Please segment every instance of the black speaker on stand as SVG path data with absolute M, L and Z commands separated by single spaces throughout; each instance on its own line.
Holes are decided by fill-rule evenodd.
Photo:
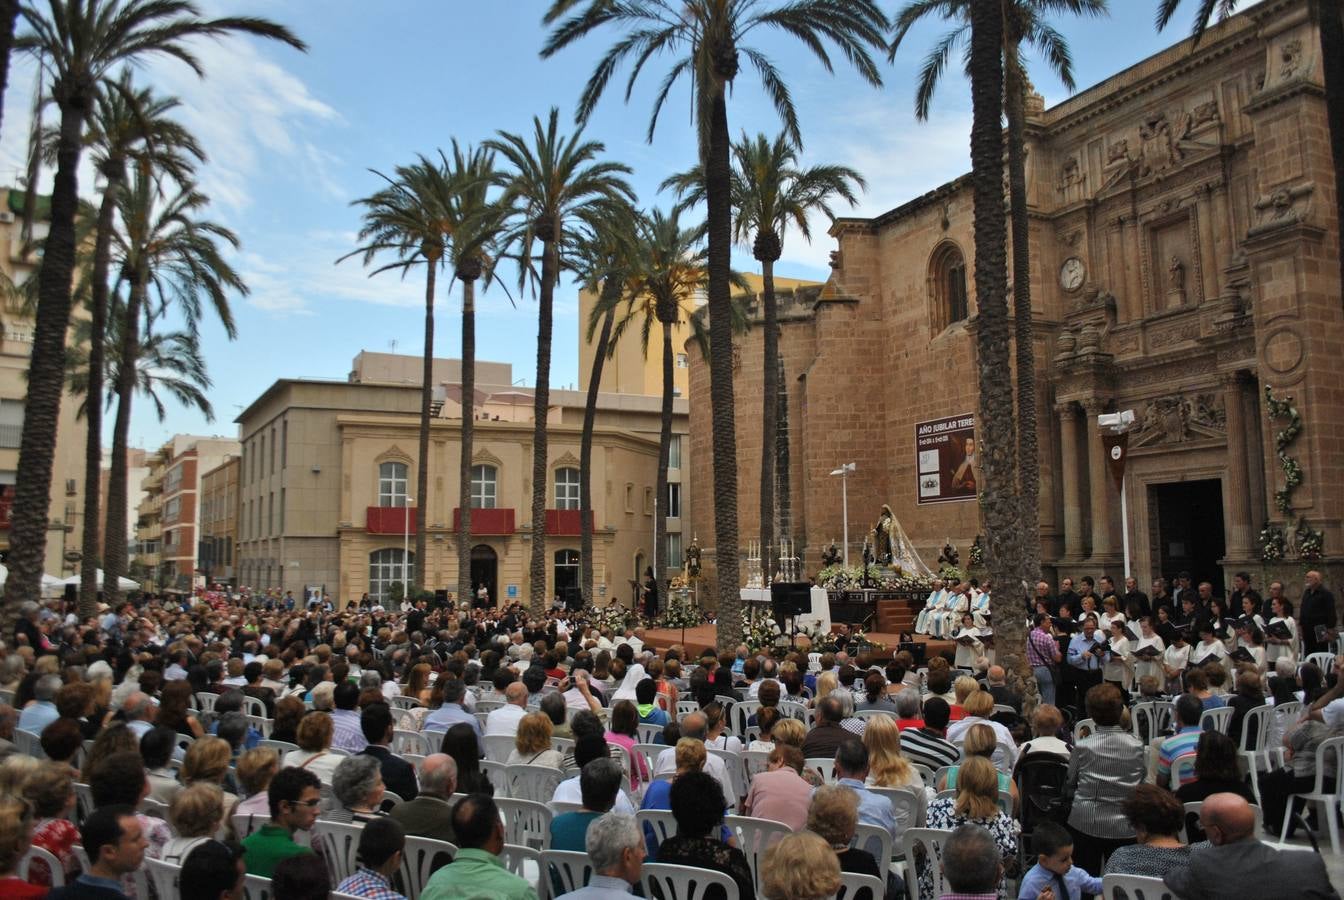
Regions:
M 810 582 L 795 582 L 793 583 L 775 583 L 771 585 L 771 602 L 773 617 L 782 626 L 785 621 L 789 621 L 789 632 L 791 646 L 795 643 L 796 629 L 793 621 L 797 616 L 811 612 Z

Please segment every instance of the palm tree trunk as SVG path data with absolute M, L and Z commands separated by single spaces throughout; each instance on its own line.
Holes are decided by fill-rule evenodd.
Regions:
M 588 386 L 581 439 L 580 458 L 581 560 L 581 587 L 584 607 L 594 603 L 593 580 L 593 530 L 595 523 L 592 511 L 591 484 L 591 464 L 593 437 L 600 384 L 615 318 L 615 300 L 621 292 L 621 281 L 610 274 L 604 281 L 600 301 L 606 309 L 599 335 Z
M 10 56 L 20 7 L 20 0 L 0 0 L 0 121 L 2 121 L 3 109 L 3 98 L 7 83 Z M 30 191 L 34 186 L 29 185 Z
M 792 516 L 790 470 L 790 453 L 788 407 L 788 396 L 784 374 L 783 358 L 777 360 L 776 437 L 774 451 L 776 455 L 776 481 L 778 532 L 780 538 L 788 539 L 792 537 Z
M 410 585 L 407 586 L 406 599 L 413 601 L 424 583 L 424 574 L 427 563 L 426 556 L 426 509 L 428 496 L 429 442 L 431 405 L 433 389 L 433 369 L 434 299 L 438 259 L 428 259 L 427 265 L 422 383 L 417 473 L 417 501 L 415 513 L 415 549 L 416 561 Z
M 720 85 L 702 88 L 709 95 L 700 101 L 711 103 L 709 128 L 710 132 L 704 161 L 707 205 L 707 251 L 713 465 L 716 587 L 718 604 L 716 638 L 719 650 L 729 651 L 739 643 L 741 634 L 741 604 L 739 589 L 737 469 L 733 377 L 733 346 L 730 283 L 731 222 L 730 143 L 724 87 Z
M 1315 5 L 1315 16 L 1321 33 L 1323 73 L 1331 149 L 1336 183 L 1337 222 L 1344 222 L 1344 11 L 1335 0 L 1319 0 Z M 1344 254 L 1340 254 L 1341 283 L 1344 283 Z
M 763 379 L 759 524 L 759 532 L 767 582 L 772 578 L 771 560 L 774 556 L 775 534 L 774 528 L 775 506 L 775 445 L 777 425 L 778 359 L 777 307 L 773 278 L 773 259 L 768 257 L 759 260 L 762 266 L 762 299 L 764 311 L 763 338 Z
M 668 474 L 672 428 L 674 384 L 674 361 L 672 339 L 672 323 L 664 320 L 662 324 L 663 339 L 662 366 L 663 386 L 661 412 L 660 439 L 656 483 L 655 532 L 656 558 L 660 561 L 654 573 L 661 602 L 665 606 L 669 598 L 669 584 L 663 573 L 676 565 L 677 561 L 668 558 L 667 551 Z
M 539 305 L 536 384 L 534 390 L 534 427 L 531 506 L 532 527 L 529 569 L 529 604 L 532 615 L 543 616 L 546 608 L 545 504 L 547 492 L 547 466 L 548 456 L 547 413 L 549 405 L 549 374 L 551 350 L 554 287 L 558 276 L 558 251 L 557 244 L 561 222 L 548 220 L 542 226 L 550 232 L 543 236 L 543 254 Z
M 1013 257 L 1012 266 L 1013 277 L 1017 414 L 1018 491 L 1021 508 L 1020 531 L 1022 542 L 1022 580 L 1032 585 L 1040 578 L 1039 481 L 1036 387 L 1030 267 L 1030 240 L 1026 190 L 1024 130 L 1024 103 L 1026 86 L 1016 74 L 1013 66 L 1006 81 L 1009 171 Z M 1016 47 L 1009 54 L 1016 57 Z
M 126 528 L 128 497 L 127 447 L 139 351 L 139 317 L 146 288 L 144 278 L 137 275 L 131 281 L 122 329 L 117 382 L 118 405 L 114 423 L 111 465 L 105 527 L 104 592 L 106 600 L 114 606 L 120 601 L 119 579 L 127 572 L 127 539 Z
M 75 259 L 75 217 L 78 200 L 77 171 L 81 150 L 84 123 L 88 110 L 87 98 L 64 99 L 57 153 L 57 166 L 51 203 L 51 223 L 38 276 L 38 305 L 28 375 L 28 384 L 10 530 L 9 574 L 4 591 L 3 627 L 7 630 L 19 603 L 39 596 L 45 558 L 53 461 L 65 376 L 65 345 L 71 309 L 71 280 Z
M 1007 314 L 1001 117 L 1003 112 L 1002 56 L 1002 10 L 998 3 L 976 3 L 970 5 L 973 118 L 971 145 L 974 215 L 977 363 L 980 439 L 985 484 L 981 485 L 981 502 L 988 540 L 986 560 L 996 597 L 1004 598 L 1004 608 L 1016 608 L 1022 593 L 1021 579 L 1020 504 L 1017 499 L 1012 384 L 1006 376 L 1010 362 Z M 1025 657 L 1025 630 L 1019 618 L 1009 615 L 995 621 L 998 658 L 1018 691 L 1032 678 Z
M 460 444 L 459 497 L 460 520 L 457 537 L 458 549 L 458 572 L 457 585 L 458 601 L 472 601 L 471 563 L 471 477 L 474 437 L 474 371 L 475 355 L 474 280 L 463 279 L 462 347 L 461 371 L 462 413 Z
M 91 319 L 86 414 L 88 429 L 86 445 L 84 511 L 78 614 L 81 621 L 97 613 L 97 571 L 100 561 L 98 538 L 101 510 L 99 485 L 101 478 L 101 448 L 106 329 L 113 215 L 121 181 L 117 175 L 120 165 L 110 164 L 105 172 L 107 179 L 98 215 L 91 288 Z

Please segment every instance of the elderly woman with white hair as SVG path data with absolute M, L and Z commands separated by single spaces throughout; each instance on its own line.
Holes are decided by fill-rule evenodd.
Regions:
M 337 808 L 328 811 L 322 817 L 331 821 L 350 823 L 367 822 L 382 814 L 380 807 L 385 793 L 380 761 L 372 756 L 362 754 L 344 758 L 336 768 L 332 780 L 332 791 L 337 802 Z

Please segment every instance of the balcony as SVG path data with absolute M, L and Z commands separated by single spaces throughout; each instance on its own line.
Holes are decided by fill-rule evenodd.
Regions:
M 511 508 L 492 508 L 490 509 L 472 509 L 471 514 L 471 530 L 473 536 L 507 536 L 515 533 L 515 510 Z M 461 531 L 461 508 L 453 508 L 453 531 Z
M 582 534 L 583 514 L 580 510 L 569 510 L 547 509 L 545 513 L 545 534 L 559 536 L 578 536 Z M 591 527 L 592 517 L 592 510 L 587 513 L 588 521 Z
M 366 529 L 369 534 L 416 534 L 415 506 L 399 507 L 389 507 L 371 506 L 367 508 Z

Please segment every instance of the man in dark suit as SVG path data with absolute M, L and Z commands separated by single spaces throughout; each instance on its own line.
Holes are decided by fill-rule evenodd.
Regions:
M 1006 673 L 1002 666 L 992 664 L 987 671 L 987 688 L 993 697 L 996 704 L 1001 704 L 1013 707 L 1017 714 L 1021 715 L 1022 703 L 1020 695 L 1012 691 L 1006 684 Z
M 441 753 L 428 755 L 423 762 L 420 774 L 420 792 L 416 799 L 396 805 L 388 814 L 401 824 L 407 835 L 422 837 L 454 843 L 456 839 L 451 822 L 451 796 L 456 791 L 457 767 L 452 757 Z
M 1256 834 L 1254 813 L 1244 798 L 1230 793 L 1211 794 L 1203 803 L 1200 820 L 1211 846 L 1192 849 L 1186 866 L 1170 870 L 1164 878 L 1165 884 L 1183 900 L 1199 900 L 1239 896 L 1264 900 L 1288 900 L 1292 898 L 1340 898 L 1331 885 L 1320 855 L 1308 852 L 1277 850 L 1259 840 Z
M 1328 629 L 1334 629 L 1337 623 L 1335 601 L 1331 592 L 1323 585 L 1320 572 L 1312 570 L 1306 573 L 1304 580 L 1305 587 L 1298 610 L 1301 633 L 1307 653 L 1329 650 L 1330 637 L 1323 641 L 1317 639 L 1316 632 L 1317 626 L 1323 626 Z
M 393 718 L 388 704 L 380 702 L 367 704 L 360 716 L 361 730 L 369 745 L 361 752 L 379 759 L 384 786 L 389 790 L 407 801 L 417 798 L 419 790 L 414 767 L 406 761 L 392 754 L 389 748 L 394 732 Z

